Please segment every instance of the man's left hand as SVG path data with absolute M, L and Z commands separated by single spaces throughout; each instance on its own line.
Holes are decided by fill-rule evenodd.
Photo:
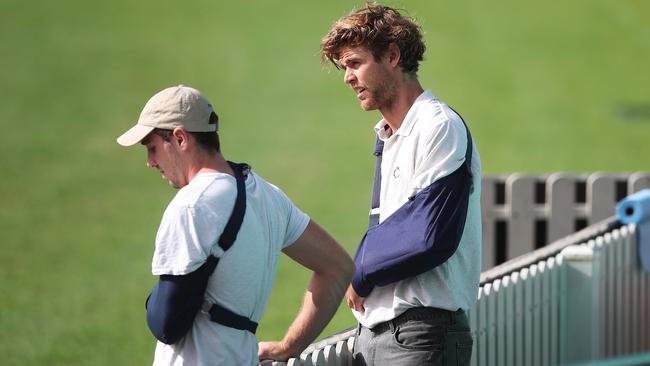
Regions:
M 348 307 L 362 314 L 365 312 L 365 306 L 364 308 L 365 298 L 360 296 L 359 296 L 351 285 L 349 285 L 346 294 L 347 303 Z
M 274 341 L 269 342 L 259 342 L 258 345 L 259 348 L 258 353 L 258 357 L 259 361 L 267 360 L 282 361 L 287 361 L 290 357 L 285 346 L 280 342 Z

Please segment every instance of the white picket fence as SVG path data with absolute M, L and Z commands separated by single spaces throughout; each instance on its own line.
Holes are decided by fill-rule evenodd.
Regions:
M 636 226 L 613 227 L 612 218 L 591 226 L 540 249 L 509 261 L 482 273 L 477 304 L 468 312 L 474 340 L 472 366 L 515 365 L 547 366 L 602 359 L 619 355 L 650 351 L 650 275 L 643 270 L 638 260 Z M 353 365 L 351 356 L 355 333 L 354 327 L 313 344 L 297 359 L 291 359 L 287 363 L 266 361 L 261 365 Z
M 475 342 L 472 362 L 474 366 L 529 365 L 533 366 L 560 365 L 574 362 L 589 361 L 650 350 L 650 275 L 643 270 L 638 259 L 635 226 L 629 225 L 613 230 L 579 245 L 567 246 L 557 254 L 545 258 L 545 253 L 532 253 L 518 260 L 519 264 L 509 263 L 504 267 L 499 266 L 483 274 L 477 305 L 468 312 Z
M 483 231 L 483 271 L 511 259 L 523 255 L 577 231 L 614 215 L 614 208 L 617 202 L 624 197 L 645 188 L 650 188 L 650 172 L 624 173 L 601 173 L 579 174 L 556 173 L 548 175 L 536 175 L 518 174 L 489 176 L 483 177 L 481 203 Z

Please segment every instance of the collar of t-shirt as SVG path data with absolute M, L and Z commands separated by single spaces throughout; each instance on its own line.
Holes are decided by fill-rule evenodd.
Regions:
M 382 118 L 374 127 L 376 133 L 379 139 L 383 141 L 388 140 L 391 136 L 396 135 L 407 136 L 410 134 L 417 119 L 417 110 L 419 109 L 419 105 L 435 99 L 430 90 L 426 90 L 416 98 L 412 106 L 411 106 L 400 127 L 395 133 L 392 133 L 386 121 Z

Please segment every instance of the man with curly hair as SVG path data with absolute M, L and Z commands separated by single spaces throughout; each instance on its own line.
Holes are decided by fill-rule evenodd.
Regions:
M 354 351 L 355 361 L 361 365 L 469 365 L 472 351 L 472 339 L 465 311 L 476 301 L 481 265 L 481 228 L 480 205 L 481 163 L 477 149 L 461 116 L 421 86 L 416 75 L 425 50 L 420 24 L 390 7 L 370 3 L 336 21 L 321 43 L 321 57 L 344 72 L 344 81 L 354 92 L 364 111 L 379 110 L 382 118 L 374 127 L 377 137 L 374 152 L 377 162 L 368 229 L 357 250 L 355 259 L 356 271 L 346 295 L 348 305 L 359 322 Z

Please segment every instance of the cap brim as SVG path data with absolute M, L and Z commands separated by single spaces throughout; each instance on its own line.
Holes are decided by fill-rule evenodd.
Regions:
M 138 124 L 134 126 L 119 137 L 117 139 L 118 144 L 125 146 L 131 146 L 140 142 L 144 138 L 152 131 L 154 130 L 154 127 L 145 126 Z

